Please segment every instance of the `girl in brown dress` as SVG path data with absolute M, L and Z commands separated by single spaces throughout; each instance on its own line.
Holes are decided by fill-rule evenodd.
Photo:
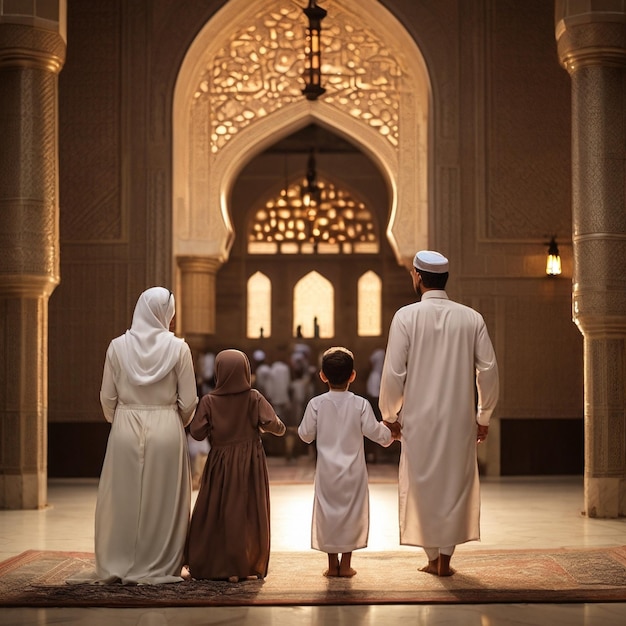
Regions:
M 267 575 L 270 547 L 269 481 L 265 453 L 262 445 L 260 432 L 269 432 L 279 436 L 285 434 L 285 426 L 275 413 L 269 402 L 256 390 L 251 388 L 251 372 L 248 357 L 239 350 L 230 349 L 219 352 L 215 361 L 216 388 L 201 399 L 190 426 L 190 433 L 194 439 L 201 440 L 208 437 L 211 447 L 201 480 L 200 488 L 191 519 L 187 543 L 187 561 L 191 577 L 195 579 L 229 580 L 233 582 L 251 577 L 263 578 Z

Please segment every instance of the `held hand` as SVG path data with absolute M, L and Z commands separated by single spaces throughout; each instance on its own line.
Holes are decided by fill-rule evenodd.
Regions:
M 478 424 L 477 429 L 477 444 L 478 444 L 486 440 L 488 433 L 488 426 Z
M 399 422 L 390 422 L 384 421 L 383 423 L 390 429 L 392 436 L 393 440 L 401 440 L 401 426 Z

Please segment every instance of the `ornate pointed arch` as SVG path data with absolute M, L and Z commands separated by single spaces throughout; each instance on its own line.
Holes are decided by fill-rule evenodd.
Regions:
M 412 257 L 415 248 L 426 247 L 428 230 L 429 183 L 428 166 L 431 87 L 424 60 L 417 46 L 399 21 L 376 0 L 335 0 L 325 22 L 323 68 L 327 93 L 318 101 L 310 102 L 301 95 L 305 22 L 300 1 L 269 0 L 261 5 L 244 0 L 230 0 L 203 28 L 190 47 L 182 65 L 175 89 L 173 116 L 173 246 L 175 257 L 210 257 L 222 262 L 227 259 L 235 235 L 229 213 L 229 194 L 240 171 L 251 158 L 276 141 L 314 121 L 359 146 L 376 163 L 388 184 L 390 201 L 386 234 L 400 263 Z

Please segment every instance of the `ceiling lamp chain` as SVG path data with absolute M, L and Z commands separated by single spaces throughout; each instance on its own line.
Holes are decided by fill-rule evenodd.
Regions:
M 308 100 L 315 100 L 321 95 L 325 93 L 326 89 L 321 86 L 321 21 L 327 15 L 327 11 L 316 4 L 316 0 L 309 0 L 308 6 L 302 10 L 307 17 L 309 22 L 306 38 L 306 67 L 304 75 L 305 87 L 302 92 Z

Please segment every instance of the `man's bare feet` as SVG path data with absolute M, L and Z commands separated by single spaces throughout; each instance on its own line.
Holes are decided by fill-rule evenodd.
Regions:
M 456 572 L 450 566 L 451 555 L 440 554 L 438 561 L 438 575 L 444 577 L 451 576 Z
M 455 574 L 456 570 L 450 567 L 447 568 L 449 569 L 438 572 L 439 577 L 447 577 L 451 576 Z
M 439 558 L 432 561 L 429 561 L 427 565 L 419 569 L 419 571 L 427 573 L 434 575 L 439 575 Z
M 356 575 L 357 574 L 356 570 L 355 570 L 350 567 L 348 568 L 340 568 L 339 571 L 339 577 L 352 577 Z
M 442 577 L 448 577 L 453 575 L 457 571 L 450 567 L 451 556 L 441 554 L 436 560 L 429 561 L 427 565 L 419 569 L 419 571 Z

